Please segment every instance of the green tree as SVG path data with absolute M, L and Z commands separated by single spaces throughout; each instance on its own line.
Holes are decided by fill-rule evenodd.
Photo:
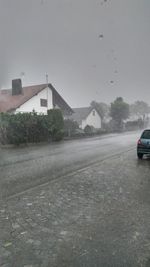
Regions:
M 123 120 L 127 119 L 129 116 L 129 105 L 125 102 L 124 101 L 122 97 L 118 97 L 118 99 L 117 97 L 113 103 L 111 103 L 110 111 L 110 115 L 112 118 L 114 122 L 114 127 L 115 129 L 113 130 L 119 130 L 120 132 L 123 128 Z

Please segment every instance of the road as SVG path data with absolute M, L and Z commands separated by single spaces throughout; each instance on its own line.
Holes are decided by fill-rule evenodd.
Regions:
M 90 267 L 116 266 L 149 267 L 150 263 L 150 165 L 150 160 L 146 158 L 141 161 L 136 158 L 136 142 L 140 133 L 126 133 L 64 142 L 56 144 L 43 145 L 14 149 L 1 149 L 0 160 L 0 184 L 1 198 L 0 221 L 0 267 Z
M 115 155 L 118 155 L 123 153 L 134 148 L 136 144 L 137 137 L 133 134 L 129 134 L 112 135 L 86 139 L 71 141 L 63 142 L 58 144 L 54 144 L 39 146 L 35 146 L 23 148 L 13 149 L 2 150 L 0 156 L 0 172 L 1 176 L 0 183 L 1 193 L 1 197 L 7 197 L 23 191 L 34 186 L 39 185 L 67 174 L 81 169 L 94 163 L 103 161 L 104 159 L 108 159 Z

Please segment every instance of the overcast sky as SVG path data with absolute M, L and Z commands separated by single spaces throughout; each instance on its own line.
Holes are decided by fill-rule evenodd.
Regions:
M 11 87 L 11 80 L 14 78 L 22 77 L 23 85 L 45 83 L 45 74 L 48 73 L 50 83 L 54 85 L 58 91 L 72 107 L 88 106 L 92 100 L 109 103 L 114 100 L 117 96 L 122 96 L 127 102 L 132 102 L 138 99 L 147 101 L 150 105 L 150 0 L 0 0 L 0 88 L 4 88 Z

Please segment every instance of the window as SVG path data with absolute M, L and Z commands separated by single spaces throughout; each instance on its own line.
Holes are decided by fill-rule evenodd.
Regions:
M 43 107 L 47 107 L 47 99 L 40 99 L 40 105 Z
M 95 110 L 93 110 L 93 116 L 95 116 Z
M 145 130 L 142 135 L 141 138 L 144 139 L 150 139 L 150 130 Z

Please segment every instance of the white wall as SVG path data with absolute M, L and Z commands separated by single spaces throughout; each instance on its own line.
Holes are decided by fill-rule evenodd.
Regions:
M 47 109 L 51 109 L 53 108 L 52 97 L 52 90 L 49 88 L 45 88 L 36 95 L 34 96 L 18 108 L 15 113 L 20 112 L 32 112 L 33 110 L 38 113 L 48 114 L 47 113 Z M 41 107 L 40 103 L 40 99 L 46 99 L 47 101 L 47 95 L 48 97 L 48 107 Z
M 94 108 L 90 113 L 85 120 L 82 121 L 82 123 L 81 128 L 84 129 L 86 125 L 88 125 L 93 126 L 93 127 L 98 129 L 101 128 L 101 119 L 98 113 Z M 93 111 L 95 111 L 95 115 L 93 115 Z

